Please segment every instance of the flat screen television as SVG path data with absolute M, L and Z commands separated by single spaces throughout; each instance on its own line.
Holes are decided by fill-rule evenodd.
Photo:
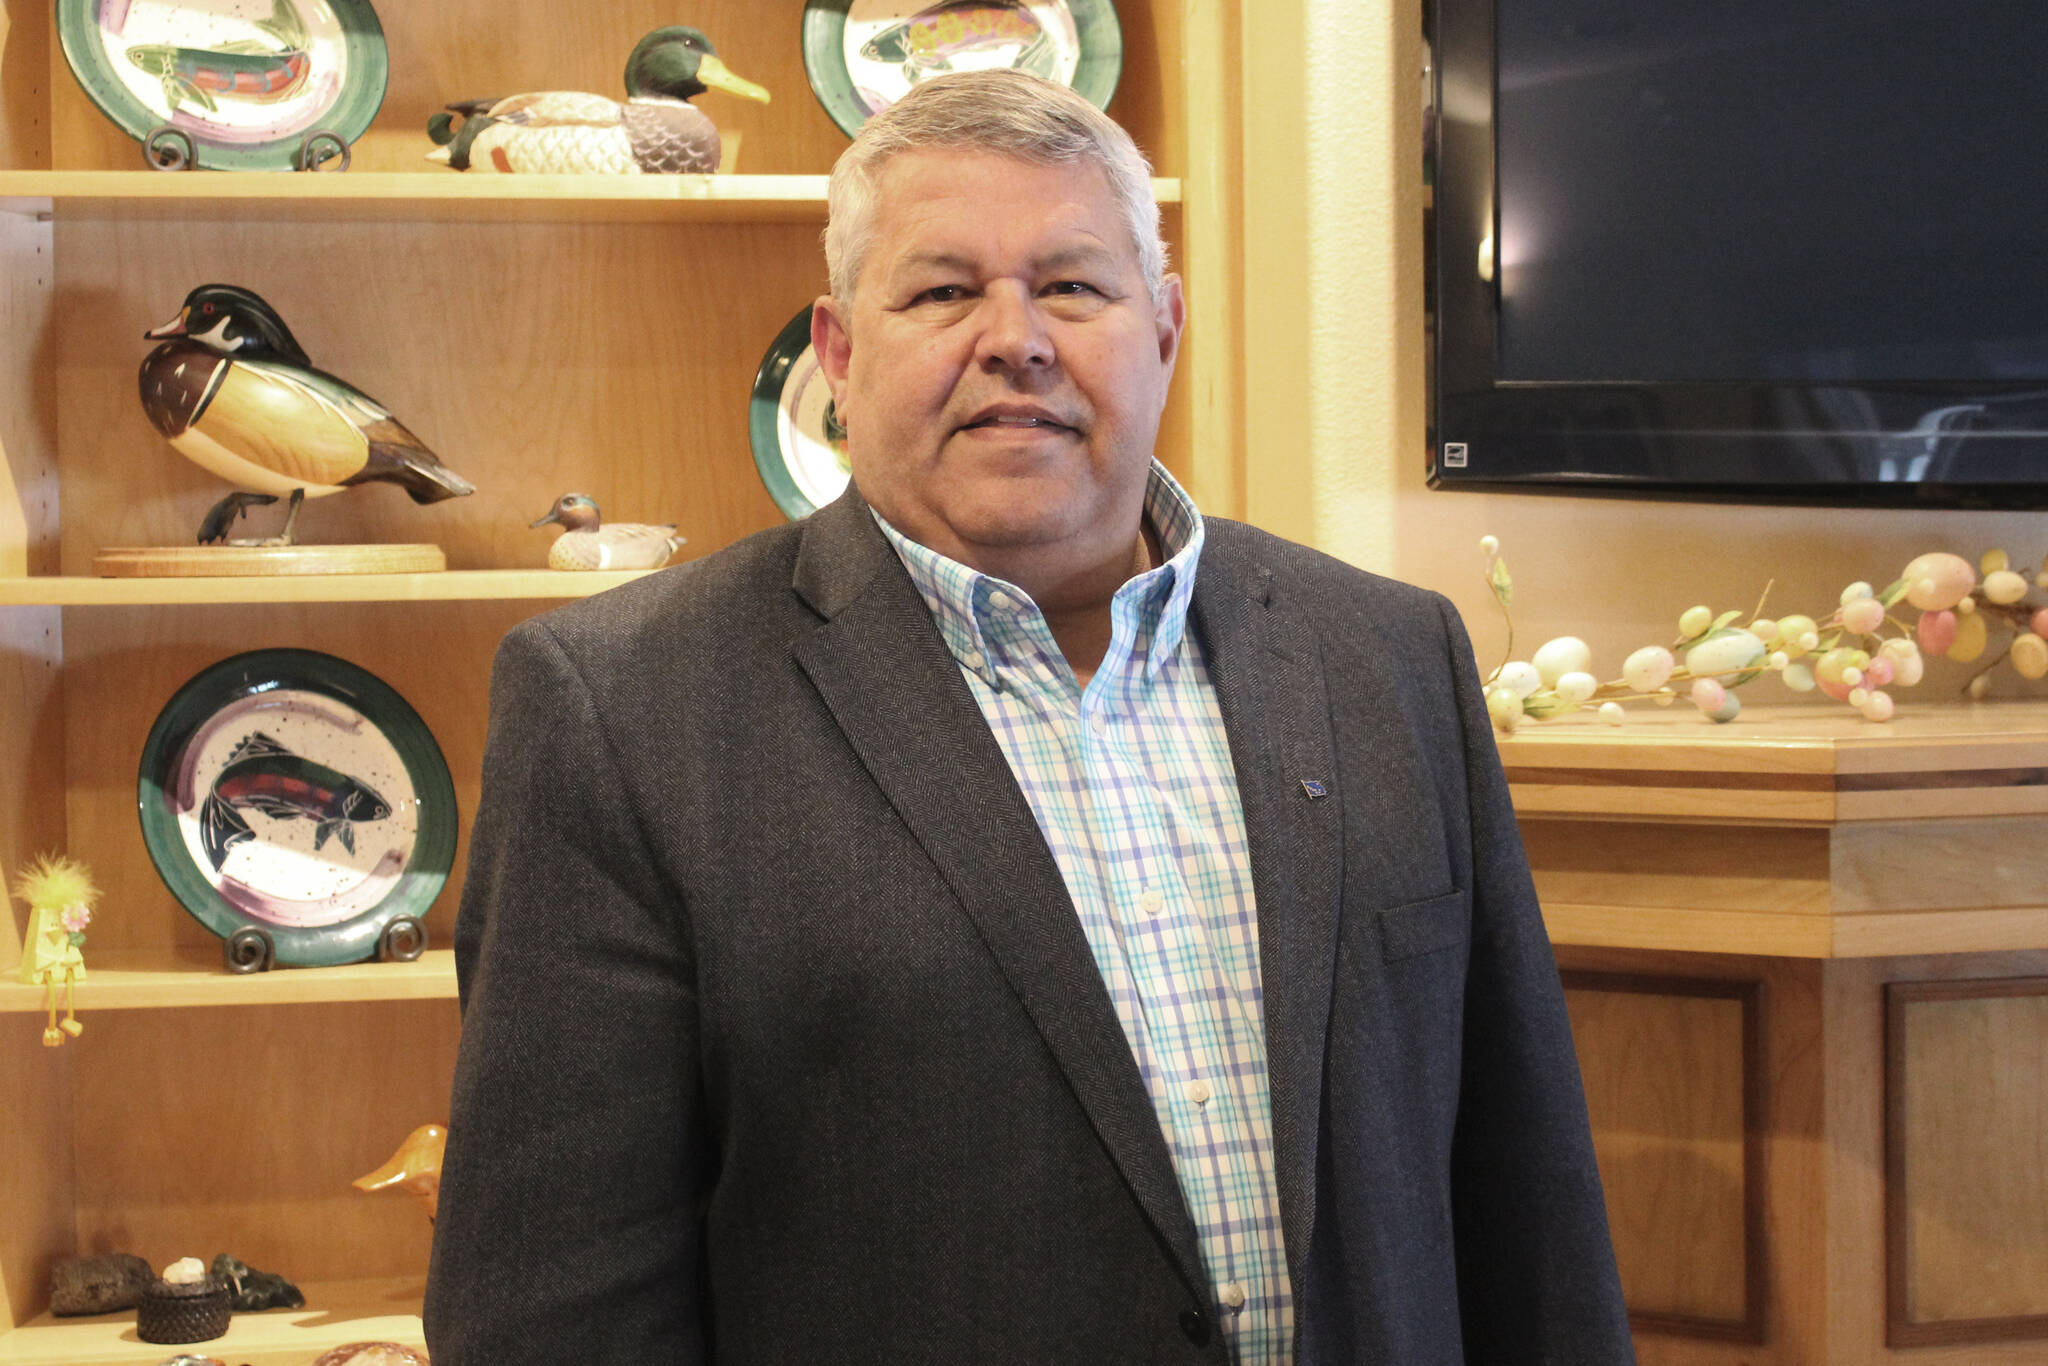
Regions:
M 1850 505 L 2048 507 L 2048 4 L 2041 0 L 1712 0 L 1435 0 L 1426 16 L 1435 69 L 1430 290 L 1435 322 L 1435 402 L 1428 477 L 1437 486 Z

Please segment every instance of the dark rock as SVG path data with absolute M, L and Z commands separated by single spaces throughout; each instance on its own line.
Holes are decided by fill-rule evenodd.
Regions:
M 53 1268 L 51 1282 L 51 1312 L 59 1317 L 108 1313 L 136 1307 L 155 1273 L 143 1258 L 127 1253 L 109 1253 L 91 1256 L 60 1259 Z
M 224 1252 L 216 1256 L 209 1269 L 212 1276 L 229 1288 L 233 1310 L 240 1312 L 253 1312 L 277 1308 L 300 1308 L 305 1306 L 304 1296 L 296 1286 L 279 1274 L 259 1271 Z

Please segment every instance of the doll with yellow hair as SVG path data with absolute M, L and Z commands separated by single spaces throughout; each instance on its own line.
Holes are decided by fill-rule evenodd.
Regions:
M 73 995 L 75 984 L 87 976 L 81 949 L 99 892 L 84 864 L 61 856 L 41 855 L 15 879 L 13 895 L 29 904 L 31 913 L 20 966 L 20 981 L 44 987 L 49 1020 L 43 1035 L 44 1046 L 61 1046 L 64 1034 L 79 1036 L 84 1028 L 76 1019 Z M 65 1017 L 60 1023 L 57 1013 L 57 988 L 63 986 Z

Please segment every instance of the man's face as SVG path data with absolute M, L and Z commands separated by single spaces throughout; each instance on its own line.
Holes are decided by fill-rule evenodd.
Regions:
M 873 236 L 850 302 L 821 299 L 813 317 L 813 340 L 845 426 L 854 481 L 873 508 L 910 538 L 983 571 L 1051 586 L 1134 553 L 1151 455 L 1184 320 L 1179 280 L 1169 276 L 1156 303 L 1148 294 L 1128 227 L 1099 167 L 1045 166 L 980 151 L 933 149 L 898 154 L 881 169 Z

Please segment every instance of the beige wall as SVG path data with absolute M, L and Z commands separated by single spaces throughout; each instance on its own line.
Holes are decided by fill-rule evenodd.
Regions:
M 1628 649 L 1669 638 L 1687 605 L 1749 608 L 1771 578 L 1770 615 L 1833 608 L 1842 587 L 1858 578 L 1885 583 L 1921 550 L 1946 549 L 1973 558 L 1994 544 L 2033 564 L 2048 551 L 2048 519 L 2038 515 L 1791 509 L 1433 492 L 1422 483 L 1424 428 L 1419 7 L 1411 0 L 1251 0 L 1244 6 L 1247 517 L 1363 566 L 1448 593 L 1465 615 L 1484 667 L 1497 660 L 1504 638 L 1480 576 L 1479 536 L 1498 535 L 1517 584 L 1517 654 L 1558 633 L 1580 634 L 1594 646 L 1597 672 L 1612 678 Z M 1941 665 L 1901 701 L 1947 699 L 1966 675 Z M 1786 690 L 1767 679 L 1745 691 L 1753 702 L 1788 700 Z M 2009 671 L 2000 670 L 1998 692 L 2020 691 Z

